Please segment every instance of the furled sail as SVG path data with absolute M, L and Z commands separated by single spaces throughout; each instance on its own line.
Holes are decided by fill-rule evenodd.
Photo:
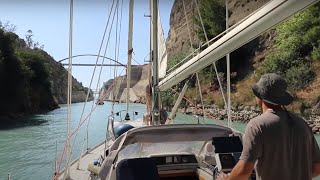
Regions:
M 166 76 L 167 62 L 167 53 L 165 40 L 163 31 L 161 23 L 160 14 L 158 10 L 158 60 L 159 58 L 158 62 L 159 72 L 158 71 L 159 78 L 164 78 L 165 74 Z

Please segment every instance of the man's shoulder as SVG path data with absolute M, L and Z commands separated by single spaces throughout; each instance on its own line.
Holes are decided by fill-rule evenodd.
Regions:
M 255 126 L 259 125 L 264 124 L 266 120 L 272 118 L 273 115 L 270 113 L 264 113 L 250 120 L 248 124 L 250 126 Z
M 301 126 L 303 126 L 309 128 L 310 128 L 305 119 L 301 116 L 295 113 L 290 112 L 290 118 L 294 118 L 292 119 Z
M 291 118 L 297 119 L 299 120 L 306 121 L 301 117 L 303 116 L 298 115 L 298 114 L 293 112 L 289 112 Z
M 268 125 L 280 123 L 281 119 L 287 119 L 288 117 L 288 115 L 283 113 L 267 112 L 266 112 L 254 118 L 249 121 L 248 125 L 252 127 Z M 294 113 L 290 112 L 288 112 L 289 114 L 289 121 L 294 121 L 303 126 L 303 125 L 307 124 L 306 123 L 302 117 Z

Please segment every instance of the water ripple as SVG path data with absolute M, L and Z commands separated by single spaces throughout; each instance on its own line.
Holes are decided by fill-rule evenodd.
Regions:
M 25 180 L 50 180 L 54 171 L 55 145 L 57 140 L 58 145 L 58 155 L 60 157 L 66 137 L 66 127 L 67 107 L 63 105 L 60 108 L 45 114 L 32 116 L 26 119 L 26 122 L 23 127 L 22 125 L 16 126 L 11 129 L 4 129 L 0 130 L 0 179 L 6 179 L 8 173 L 11 173 L 12 179 Z M 93 115 L 89 127 L 89 146 L 91 147 L 101 142 L 105 136 L 105 128 L 111 107 L 111 103 L 105 103 L 105 105 L 97 107 L 96 111 Z M 77 103 L 72 105 L 72 131 L 77 127 L 82 109 L 83 103 Z M 79 155 L 85 133 L 86 123 L 79 133 L 76 144 L 75 144 L 73 157 L 75 158 Z M 137 111 L 145 111 L 145 105 L 135 104 L 132 107 Z M 117 110 L 125 109 L 125 104 L 118 104 Z M 87 106 L 84 117 L 88 115 L 91 105 Z

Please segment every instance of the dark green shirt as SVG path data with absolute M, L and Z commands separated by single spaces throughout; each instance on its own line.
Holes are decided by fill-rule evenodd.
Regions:
M 312 179 L 312 164 L 316 162 L 320 162 L 320 152 L 319 147 L 310 128 L 303 119 L 289 112 L 268 110 L 268 111 L 250 121 L 247 125 L 243 140 L 243 150 L 240 159 L 252 162 L 256 162 L 257 180 L 307 180 Z

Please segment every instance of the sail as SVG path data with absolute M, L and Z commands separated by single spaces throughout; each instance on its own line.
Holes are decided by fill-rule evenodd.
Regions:
M 163 30 L 162 28 L 160 14 L 158 10 L 158 61 L 159 73 L 158 71 L 159 78 L 164 78 L 165 74 L 166 76 L 167 62 L 167 53 L 165 40 Z

